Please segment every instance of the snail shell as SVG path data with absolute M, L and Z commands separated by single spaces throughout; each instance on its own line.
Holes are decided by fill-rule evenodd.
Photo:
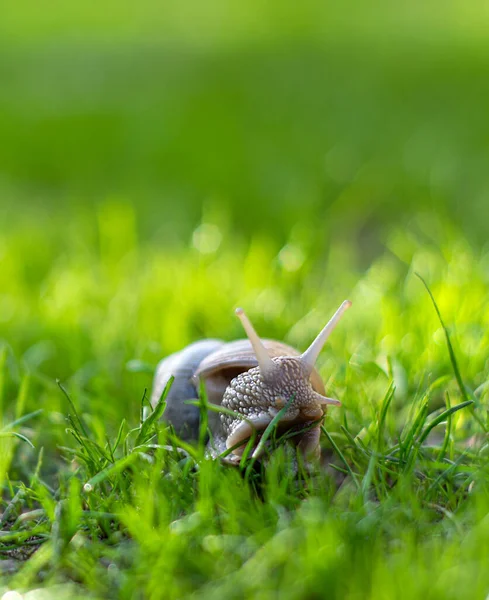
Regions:
M 177 434 L 183 439 L 188 441 L 197 439 L 199 431 L 199 408 L 193 405 L 185 404 L 185 400 L 198 399 L 197 384 L 194 378 L 200 364 L 206 357 L 211 356 L 220 348 L 226 345 L 222 340 L 206 339 L 191 344 L 180 351 L 165 358 L 158 364 L 155 374 L 150 402 L 154 408 L 157 404 L 169 380 L 173 376 L 174 380 L 166 398 L 166 406 L 163 417 L 165 421 L 172 424 Z

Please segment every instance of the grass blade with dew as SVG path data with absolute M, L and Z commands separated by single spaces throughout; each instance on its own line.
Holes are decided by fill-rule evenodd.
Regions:
M 104 481 L 110 477 L 119 473 L 138 458 L 138 452 L 134 452 L 116 461 L 116 462 L 105 468 L 92 477 L 84 484 L 83 489 L 86 492 L 90 492 L 93 490 L 94 486 Z

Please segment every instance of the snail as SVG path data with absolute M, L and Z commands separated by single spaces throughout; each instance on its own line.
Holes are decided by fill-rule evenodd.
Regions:
M 225 408 L 223 412 L 209 411 L 208 422 L 211 438 L 208 445 L 211 455 L 215 457 L 228 450 L 227 462 L 238 463 L 251 436 L 255 435 L 252 457 L 257 457 L 259 452 L 257 442 L 274 417 L 285 407 L 277 426 L 279 433 L 296 430 L 295 443 L 304 457 L 319 456 L 320 425 L 328 405 L 341 405 L 339 401 L 326 396 L 324 384 L 315 366 L 318 356 L 332 331 L 351 302 L 346 299 L 307 350 L 302 353 L 282 342 L 266 339 L 261 340 L 242 308 L 235 309 L 248 338 L 226 343 L 217 339 L 205 339 L 191 344 L 182 350 L 163 359 L 156 368 L 151 397 L 151 405 L 155 407 L 172 375 L 174 380 L 167 395 L 163 420 L 172 425 L 179 436 L 186 441 L 198 440 L 200 412 L 199 407 L 184 401 L 198 398 L 198 390 L 203 382 L 208 402 Z

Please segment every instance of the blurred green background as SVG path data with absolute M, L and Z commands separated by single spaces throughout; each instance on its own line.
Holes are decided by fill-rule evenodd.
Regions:
M 49 386 L 57 376 L 90 393 L 98 413 L 108 412 L 115 423 L 124 409 L 135 412 L 142 387 L 150 385 L 149 370 L 161 356 L 205 335 L 229 338 L 242 335 L 231 313 L 237 303 L 245 305 L 262 333 L 305 345 L 339 301 L 350 294 L 357 306 L 333 352 L 360 355 L 367 365 L 385 353 L 404 361 L 405 381 L 397 390 L 415 389 L 433 363 L 442 373 L 447 363 L 443 347 L 430 336 L 439 329 L 422 288 L 410 275 L 419 269 L 432 285 L 449 323 L 458 322 L 463 337 L 462 358 L 476 383 L 484 381 L 485 357 L 474 350 L 485 337 L 489 215 L 489 118 L 489 44 L 486 38 L 487 11 L 483 2 L 388 3 L 258 2 L 232 4 L 215 0 L 207 2 L 51 2 L 49 7 L 23 0 L 1 6 L 0 33 L 0 336 L 7 345 L 9 399 L 13 399 L 24 369 L 49 388 L 50 402 L 59 396 Z M 128 375 L 124 365 L 134 358 L 149 366 L 146 376 Z M 96 399 L 107 392 L 121 399 L 117 409 Z M 470 323 L 476 312 L 481 324 Z
M 115 198 L 135 208 L 137 228 L 145 238 L 166 244 L 186 241 L 206 210 L 215 211 L 238 236 L 264 235 L 284 243 L 298 222 L 313 227 L 309 235 L 326 239 L 332 236 L 346 238 L 365 267 L 379 250 L 385 225 L 408 222 L 414 211 L 445 213 L 462 225 L 471 239 L 480 244 L 487 239 L 487 197 L 489 61 L 484 3 L 475 2 L 421 3 L 348 2 L 338 5 L 310 0 L 300 3 L 255 1 L 232 5 L 221 1 L 160 3 L 156 2 L 52 3 L 47 7 L 23 0 L 3 5 L 0 21 L 1 133 L 0 163 L 2 223 L 58 219 L 59 227 L 80 217 L 80 212 Z

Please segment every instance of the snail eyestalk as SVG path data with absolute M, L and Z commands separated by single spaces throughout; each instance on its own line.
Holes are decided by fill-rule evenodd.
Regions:
M 349 300 L 345 300 L 337 310 L 333 316 L 306 351 L 301 355 L 301 361 L 308 373 L 311 373 L 318 357 L 326 342 L 339 321 L 343 313 L 351 306 L 351 302 Z
M 257 359 L 260 372 L 264 379 L 271 378 L 277 370 L 277 366 L 273 362 L 250 321 L 242 308 L 237 308 L 235 312 L 240 320 L 248 338 L 251 343 L 256 359 Z
M 321 405 L 330 405 L 341 406 L 341 402 L 339 400 L 323 396 L 320 394 L 316 392 L 315 394 L 315 398 L 318 404 Z

